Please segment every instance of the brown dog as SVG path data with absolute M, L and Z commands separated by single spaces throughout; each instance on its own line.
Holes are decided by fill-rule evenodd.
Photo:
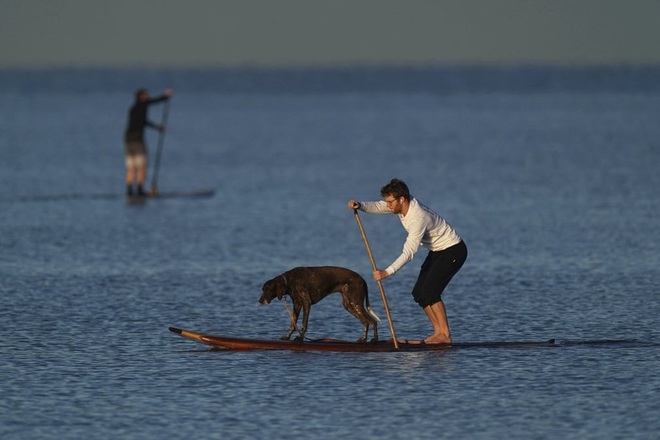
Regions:
M 378 340 L 376 321 L 381 321 L 370 308 L 368 294 L 368 288 L 364 279 L 357 273 L 345 268 L 339 267 L 326 266 L 322 267 L 296 267 L 266 282 L 262 289 L 263 293 L 259 300 L 260 304 L 264 305 L 268 304 L 276 297 L 280 300 L 288 294 L 293 303 L 293 319 L 288 333 L 280 339 L 289 340 L 296 328 L 296 324 L 301 308 L 303 312 L 302 328 L 295 340 L 302 341 L 307 330 L 311 306 L 332 293 L 338 292 L 342 294 L 344 308 L 361 322 L 364 328 L 363 336 L 357 341 L 362 342 L 367 342 L 369 325 L 373 328 L 373 342 Z

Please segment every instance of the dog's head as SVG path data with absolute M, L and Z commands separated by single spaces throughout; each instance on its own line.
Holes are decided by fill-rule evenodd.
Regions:
M 262 294 L 258 302 L 263 305 L 268 305 L 276 296 L 280 301 L 286 293 L 286 286 L 284 280 L 281 276 L 279 276 L 268 281 L 263 285 L 262 290 Z

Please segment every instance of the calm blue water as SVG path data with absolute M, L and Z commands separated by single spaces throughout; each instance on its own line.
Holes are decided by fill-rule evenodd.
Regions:
M 653 439 L 660 430 L 660 300 L 660 78 L 658 69 L 428 69 L 292 71 L 0 71 L 0 335 L 0 438 L 58 438 L 186 439 L 191 438 L 280 438 Z M 168 325 L 216 334 L 276 338 L 287 330 L 289 319 L 283 304 L 257 305 L 262 283 L 297 265 L 340 265 L 361 272 L 369 282 L 372 305 L 382 318 L 385 314 L 358 227 L 345 201 L 377 199 L 380 187 L 394 176 L 407 180 L 413 194 L 447 218 L 470 246 L 469 260 L 444 295 L 455 341 L 560 340 L 557 346 L 532 348 L 470 348 L 431 353 L 361 353 L 217 352 L 167 332 Z M 151 200 L 141 205 L 124 201 L 122 133 L 134 89 L 175 87 L 159 178 L 161 192 L 215 188 L 214 198 Z M 409 295 L 421 260 L 417 259 L 384 284 L 398 337 L 423 339 L 432 329 Z M 334 295 L 312 308 L 309 337 L 359 338 L 361 329 Z M 406 235 L 395 217 L 361 215 L 377 263 L 384 267 L 397 256 Z M 158 136 L 152 132 L 149 142 L 153 154 Z M 381 337 L 389 337 L 388 325 L 381 324 Z M 160 120 L 160 108 L 152 109 L 152 119 Z

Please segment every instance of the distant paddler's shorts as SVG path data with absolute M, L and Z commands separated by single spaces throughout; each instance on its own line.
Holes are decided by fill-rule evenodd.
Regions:
M 412 292 L 415 301 L 423 308 L 440 301 L 442 293 L 453 277 L 461 268 L 467 257 L 467 247 L 463 241 L 447 249 L 440 251 L 429 251 L 427 256 L 421 267 L 420 273 Z
M 140 167 L 146 164 L 146 148 L 144 142 L 140 141 L 126 141 L 125 144 L 125 162 L 127 168 Z

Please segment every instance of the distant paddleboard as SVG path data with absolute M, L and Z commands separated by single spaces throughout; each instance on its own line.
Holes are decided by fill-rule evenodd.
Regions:
M 161 199 L 184 198 L 204 198 L 211 197 L 215 194 L 215 190 L 211 189 L 200 189 L 202 190 L 186 191 L 179 191 L 159 192 L 155 194 L 148 193 L 143 195 L 136 195 L 126 196 L 127 200 L 132 201 L 145 201 L 151 199 Z
M 143 196 L 132 195 L 134 196 L 128 196 L 118 193 L 76 193 L 48 195 L 39 195 L 25 196 L 9 199 L 13 201 L 32 202 L 62 201 L 65 200 L 117 200 L 125 198 L 131 201 L 142 201 L 152 199 L 190 198 L 206 198 L 214 196 L 216 190 L 212 189 L 198 189 L 200 190 L 180 191 L 166 191 L 158 193 L 155 195 L 146 194 Z

